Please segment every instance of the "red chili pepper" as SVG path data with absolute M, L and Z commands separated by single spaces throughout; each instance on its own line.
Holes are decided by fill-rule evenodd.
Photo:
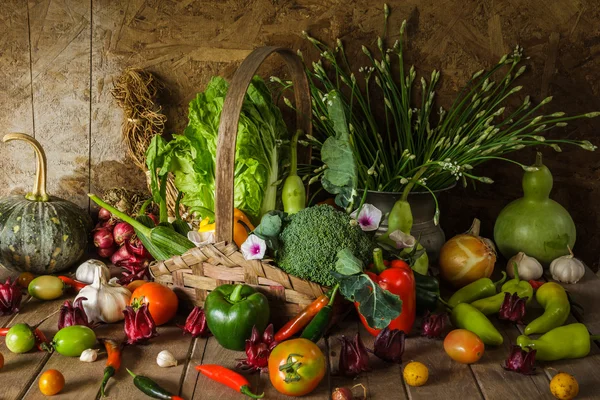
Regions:
M 528 280 L 529 284 L 531 285 L 534 290 L 536 290 L 540 287 L 547 282 L 535 280 Z
M 6 336 L 10 328 L 0 328 L 0 336 Z
M 386 268 L 380 248 L 374 251 L 374 264 L 373 272 L 365 272 L 369 277 L 383 289 L 387 290 L 393 294 L 398 295 L 402 301 L 402 312 L 396 319 L 392 320 L 388 326 L 390 330 L 397 330 L 404 331 L 407 335 L 411 331 L 415 320 L 416 312 L 416 285 L 413 272 L 409 265 L 405 262 L 401 260 L 393 260 L 390 264 L 390 268 Z M 373 336 L 377 336 L 381 330 L 372 328 L 368 324 L 363 316 L 359 312 L 360 319 L 365 327 Z M 355 307 L 358 309 L 359 304 L 355 302 Z
M 113 340 L 109 339 L 99 339 L 100 342 L 103 343 L 107 352 L 107 359 L 106 366 L 104 370 L 104 374 L 100 389 L 101 397 L 105 397 L 105 387 L 108 381 L 119 369 L 121 365 L 121 352 L 124 344 L 120 344 Z
M 316 299 L 296 316 L 285 324 L 275 335 L 275 341 L 281 342 L 300 332 L 316 315 L 323 308 L 329 303 L 329 298 L 327 295 L 323 294 Z
M 245 395 L 256 399 L 264 397 L 264 393 L 257 395 L 251 392 L 248 380 L 243 376 L 220 365 L 208 364 L 198 365 L 195 367 L 197 371 L 211 379 L 223 384 Z
M 72 288 L 77 292 L 78 292 L 89 284 L 82 282 L 81 282 L 66 276 L 58 276 L 58 278 L 62 280 L 65 284 Z

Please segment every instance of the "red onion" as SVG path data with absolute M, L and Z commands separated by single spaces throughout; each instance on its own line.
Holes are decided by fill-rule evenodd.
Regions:
M 114 242 L 113 234 L 111 233 L 109 229 L 105 228 L 100 228 L 94 232 L 93 237 L 95 247 L 103 249 L 109 248 L 113 246 Z
M 122 246 L 113 254 L 111 258 L 111 262 L 116 265 L 125 260 L 130 260 L 133 256 L 129 252 L 126 246 Z
M 135 233 L 134 228 L 129 224 L 125 222 L 120 222 L 115 225 L 113 232 L 115 242 L 120 246 L 132 237 Z
M 112 215 L 109 211 L 104 208 L 100 208 L 98 215 L 99 220 L 104 221 L 105 221 L 110 219 Z
M 99 257 L 104 258 L 110 258 L 115 252 L 117 250 L 115 246 L 111 246 L 113 247 L 103 249 L 101 248 L 97 249 L 97 253 Z

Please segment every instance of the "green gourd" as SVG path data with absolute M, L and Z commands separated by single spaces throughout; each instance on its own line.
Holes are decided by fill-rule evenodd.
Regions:
M 557 202 L 549 198 L 553 183 L 551 171 L 542 162 L 542 154 L 538 152 L 535 165 L 524 173 L 522 183 L 524 196 L 508 204 L 500 213 L 496 221 L 494 229 L 494 239 L 500 251 L 507 259 L 521 251 L 547 265 L 558 257 L 569 254 L 569 248 L 574 247 L 576 236 L 576 227 L 568 211 Z
M 33 191 L 24 196 L 19 195 L 0 199 L 0 264 L 13 271 L 26 271 L 38 274 L 52 274 L 67 269 L 81 259 L 87 249 L 88 237 L 92 228 L 92 221 L 87 213 L 76 205 L 66 200 L 51 196 L 46 193 L 46 156 L 40 144 L 30 136 L 18 133 L 4 135 L 3 141 L 22 140 L 33 147 L 37 157 L 36 179 Z

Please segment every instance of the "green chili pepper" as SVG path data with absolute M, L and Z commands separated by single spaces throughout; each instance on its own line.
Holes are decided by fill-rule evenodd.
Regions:
M 525 335 L 538 334 L 545 333 L 564 324 L 570 313 L 570 304 L 568 296 L 565 290 L 561 285 L 554 282 L 549 282 L 542 285 L 536 292 L 536 300 L 545 310 L 542 315 L 529 323 L 524 330 Z
M 434 277 L 413 272 L 416 286 L 416 311 L 418 315 L 423 315 L 427 311 L 433 312 L 438 308 L 438 299 L 440 295 L 439 286 L 439 281 Z
M 478 309 L 467 303 L 461 303 L 452 309 L 451 318 L 452 323 L 455 327 L 468 330 L 478 335 L 483 342 L 487 345 L 492 345 L 497 346 L 503 344 L 503 337 L 485 315 L 480 311 Z
M 454 293 L 448 301 L 449 307 L 454 307 L 461 303 L 471 303 L 480 299 L 496 295 L 498 286 L 502 285 L 506 279 L 506 273 L 502 272 L 503 277 L 499 281 L 495 282 L 488 278 L 481 278 L 465 286 Z
M 151 379 L 147 377 L 135 374 L 127 368 L 128 373 L 134 378 L 134 385 L 141 391 L 148 396 L 156 399 L 169 400 L 184 400 L 180 397 L 170 393 L 165 389 L 161 387 L 155 382 Z
M 316 343 L 322 338 L 326 330 L 329 325 L 333 311 L 333 306 L 335 298 L 339 285 L 336 285 L 332 293 L 328 304 L 320 310 L 302 332 L 301 337 L 309 340 Z
M 524 349 L 529 348 L 536 351 L 536 360 L 549 361 L 586 357 L 589 353 L 591 348 L 591 341 L 600 339 L 600 336 L 590 336 L 586 326 L 580 323 L 574 323 L 572 324 L 558 327 L 549 331 L 537 339 L 530 339 L 527 335 L 522 335 L 517 338 L 517 345 Z
M 514 268 L 515 274 L 515 278 L 503 284 L 499 293 L 493 296 L 474 301 L 471 305 L 479 310 L 485 315 L 489 315 L 498 313 L 502 305 L 506 293 L 514 294 L 515 293 L 521 298 L 527 298 L 527 303 L 529 303 L 533 297 L 533 289 L 530 283 L 524 280 L 520 280 L 517 267 L 515 262 Z

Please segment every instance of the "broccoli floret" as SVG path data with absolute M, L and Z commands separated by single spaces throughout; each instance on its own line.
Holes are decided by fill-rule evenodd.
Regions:
M 277 262 L 280 268 L 292 275 L 330 287 L 336 283 L 329 271 L 334 270 L 338 251 L 347 248 L 366 265 L 370 261 L 373 244 L 372 239 L 362 231 L 358 224 L 351 224 L 351 218 L 346 214 L 336 210 L 328 205 L 320 205 L 304 209 L 291 216 L 289 223 L 285 226 L 280 235 L 281 246 L 279 250 Z

